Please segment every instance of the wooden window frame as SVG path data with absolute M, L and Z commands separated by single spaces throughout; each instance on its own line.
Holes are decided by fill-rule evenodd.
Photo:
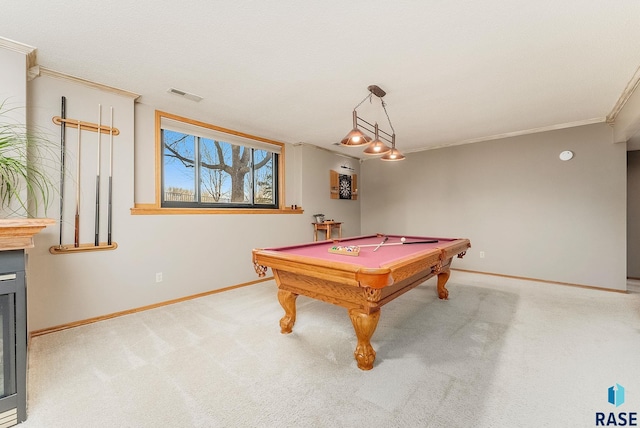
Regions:
M 301 207 L 286 207 L 284 202 L 285 188 L 285 144 L 277 141 L 206 123 L 162 111 L 156 110 L 155 115 L 155 202 L 151 204 L 136 204 L 131 210 L 132 214 L 270 214 L 279 213 L 283 214 L 304 212 Z M 250 207 L 244 208 L 232 207 L 228 208 L 216 207 L 187 207 L 183 208 L 173 207 L 162 207 L 162 168 L 163 156 L 161 132 L 161 123 L 163 117 L 169 119 L 227 134 L 253 140 L 263 144 L 270 144 L 279 147 L 277 167 L 277 192 L 278 208 L 258 208 Z

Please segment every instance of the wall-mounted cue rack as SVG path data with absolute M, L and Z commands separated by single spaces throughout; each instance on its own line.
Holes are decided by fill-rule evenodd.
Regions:
M 49 247 L 50 254 L 65 254 L 79 252 L 106 250 L 113 250 L 117 248 L 117 243 L 112 240 L 112 195 L 113 189 L 112 185 L 113 159 L 113 137 L 119 135 L 120 131 L 113 127 L 113 106 L 110 111 L 110 126 L 102 125 L 102 106 L 98 105 L 98 123 L 87 122 L 76 119 L 66 118 L 66 99 L 63 95 L 62 100 L 61 115 L 52 117 L 52 122 L 61 127 L 61 137 L 60 156 L 61 160 L 60 183 L 60 235 L 59 244 Z M 95 210 L 94 224 L 95 230 L 93 243 L 80 243 L 80 232 L 81 206 L 80 202 L 81 170 L 81 141 L 82 131 L 97 133 L 97 157 L 95 191 Z M 63 232 L 65 199 L 64 195 L 66 168 L 65 164 L 66 146 L 66 127 L 77 130 L 76 157 L 75 197 L 74 240 L 73 244 L 63 244 Z M 107 242 L 100 242 L 100 215 L 102 199 L 100 193 L 102 143 L 100 138 L 104 134 L 109 135 L 108 183 Z
M 80 125 L 81 130 L 95 132 L 96 133 L 99 127 L 103 134 L 110 134 L 110 130 L 113 130 L 113 136 L 116 136 L 120 134 L 120 132 L 117 128 L 113 128 L 105 125 L 100 125 L 93 123 L 80 121 L 76 119 L 70 119 L 62 118 L 59 116 L 53 116 L 52 121 L 57 125 L 62 125 L 63 122 L 67 126 L 71 126 L 77 129 L 78 125 Z

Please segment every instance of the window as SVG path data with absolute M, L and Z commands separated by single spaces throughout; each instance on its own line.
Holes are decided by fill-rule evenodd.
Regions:
M 165 113 L 157 112 L 157 119 L 161 157 L 160 204 L 162 208 L 234 208 L 275 209 L 279 207 L 279 175 L 282 144 L 261 138 L 198 122 Z

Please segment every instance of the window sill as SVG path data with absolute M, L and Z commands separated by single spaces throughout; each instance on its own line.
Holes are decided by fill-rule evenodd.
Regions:
M 165 208 L 159 207 L 154 204 L 136 204 L 131 210 L 131 215 L 191 215 L 206 214 L 210 215 L 215 214 L 301 214 L 305 211 L 300 207 L 293 209 L 289 207 L 285 207 L 278 209 L 254 209 L 248 208 L 244 209 L 240 208 L 218 209 L 208 208 Z

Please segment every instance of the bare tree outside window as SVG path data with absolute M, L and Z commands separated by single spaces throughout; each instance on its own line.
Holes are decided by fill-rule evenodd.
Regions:
M 183 203 L 200 204 L 214 204 L 274 206 L 278 203 L 275 197 L 274 167 L 277 163 L 277 154 L 269 151 L 186 134 L 168 129 L 162 129 L 163 157 L 163 203 L 174 205 Z
M 230 201 L 230 196 L 229 192 L 225 191 L 225 186 L 230 180 L 230 176 L 224 171 L 220 169 L 201 168 L 201 178 L 202 198 L 203 202 L 219 202 Z M 210 140 L 203 139 L 201 143 L 201 158 L 205 164 L 214 165 L 219 163 L 217 147 L 212 147 L 214 142 Z M 225 153 L 223 149 L 223 159 Z
M 273 195 L 273 154 L 263 150 L 254 150 L 254 156 L 256 159 L 256 164 L 261 165 L 259 168 L 254 168 L 254 172 L 255 176 L 254 181 L 256 183 L 255 198 L 258 203 L 270 204 L 274 203 Z

